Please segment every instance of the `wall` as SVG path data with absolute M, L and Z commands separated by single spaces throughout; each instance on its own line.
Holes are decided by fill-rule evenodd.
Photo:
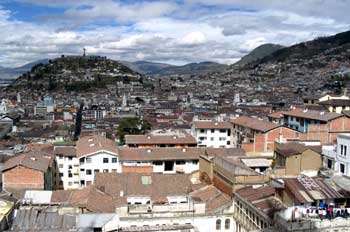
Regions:
M 44 190 L 44 173 L 39 171 L 27 168 L 21 166 L 17 166 L 17 167 L 10 169 L 3 173 L 3 188 L 6 189 L 33 189 Z

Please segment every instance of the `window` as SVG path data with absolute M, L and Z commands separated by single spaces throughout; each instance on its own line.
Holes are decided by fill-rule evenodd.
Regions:
M 73 183 L 72 182 L 68 182 L 68 186 L 72 186 Z
M 108 169 L 103 169 L 104 174 L 105 173 L 108 173 Z
M 204 137 L 199 137 L 199 140 L 202 141 L 206 140 L 208 138 Z
M 92 161 L 92 159 L 90 158 L 86 158 L 86 163 L 91 163 Z
M 68 160 L 72 160 L 73 157 L 68 157 Z
M 117 172 L 117 169 L 112 169 L 111 172 Z
M 230 145 L 230 141 L 227 141 L 227 145 Z
M 99 169 L 94 169 L 94 173 L 98 173 L 99 171 Z
M 87 169 L 86 172 L 87 175 L 91 175 L 92 174 L 92 170 L 91 169 Z
M 219 141 L 225 141 L 226 139 L 226 137 L 219 137 Z
M 63 164 L 59 164 L 59 168 L 63 168 L 65 166 Z
M 214 133 L 215 131 L 215 129 L 211 129 L 211 133 Z
M 181 160 L 177 160 L 179 161 L 176 161 L 176 165 L 185 165 L 186 162 Z
M 72 165 L 70 165 L 69 164 L 68 169 L 72 169 Z
M 59 177 L 63 177 L 65 175 L 63 173 L 59 173 Z
M 68 174 L 69 179 L 70 178 L 74 176 L 73 175 L 70 171 Z
M 228 229 L 230 229 L 230 219 L 226 219 L 225 222 L 225 227 L 226 231 Z
M 211 137 L 210 140 L 213 141 L 214 141 L 214 137 Z
M 226 133 L 226 129 L 220 129 L 220 133 Z
M 153 164 L 157 166 L 159 166 L 163 165 L 163 162 L 161 161 L 154 161 Z
M 117 158 L 112 158 L 112 163 L 117 163 Z
M 109 159 L 107 158 L 103 158 L 103 163 L 108 163 L 109 161 Z
M 331 159 L 327 159 L 327 167 L 328 169 L 332 169 L 333 165 L 333 163 Z
M 343 175 L 345 172 L 345 165 L 344 164 L 340 164 L 340 171 Z
M 205 133 L 205 130 L 204 129 L 200 129 L 200 133 Z
M 221 230 L 221 221 L 222 220 L 218 219 L 216 221 L 216 230 Z

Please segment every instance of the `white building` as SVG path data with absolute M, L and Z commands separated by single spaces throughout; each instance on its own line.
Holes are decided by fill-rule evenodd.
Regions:
M 228 122 L 220 121 L 222 122 L 206 121 L 194 121 L 191 130 L 192 135 L 197 139 L 198 146 L 205 147 L 210 147 L 219 148 L 224 147 L 228 148 L 233 147 L 232 138 L 232 124 Z
M 337 138 L 337 143 L 334 145 L 325 145 L 322 147 L 323 163 L 324 167 L 330 169 L 334 170 L 337 173 L 342 174 L 348 176 L 350 176 L 350 150 L 349 152 L 350 146 L 350 135 L 346 134 L 340 134 Z
M 55 146 L 54 148 L 54 152 L 56 156 L 56 160 L 58 168 L 58 184 L 59 188 L 68 189 L 76 189 L 80 187 L 79 168 L 79 161 L 77 157 L 76 156 L 76 151 L 75 146 Z
M 95 135 L 83 137 L 78 140 L 76 145 L 77 153 L 77 157 L 79 160 L 79 171 L 80 185 L 81 187 L 90 185 L 93 183 L 96 173 L 101 172 L 107 173 L 110 172 L 120 172 L 121 170 L 119 161 L 119 157 L 115 143 L 111 140 L 101 136 Z
M 171 174 L 180 173 L 184 173 L 188 174 L 199 170 L 199 156 L 204 153 L 204 150 L 200 148 L 162 148 L 158 147 L 148 148 L 139 148 L 119 147 L 118 152 L 120 157 L 120 161 L 122 168 L 122 172 L 147 172 Z

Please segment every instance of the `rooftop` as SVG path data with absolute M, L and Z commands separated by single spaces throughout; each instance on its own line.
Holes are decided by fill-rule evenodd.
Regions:
M 268 122 L 261 120 L 245 116 L 241 116 L 241 117 L 231 120 L 231 123 L 244 127 L 245 127 L 258 131 L 262 132 L 266 132 L 276 128 L 280 127 L 280 125 L 274 123 Z

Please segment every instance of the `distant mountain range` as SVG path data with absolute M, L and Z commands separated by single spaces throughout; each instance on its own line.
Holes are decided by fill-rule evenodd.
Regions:
M 40 63 L 45 64 L 47 64 L 49 60 L 50 59 L 42 59 L 24 65 L 19 67 L 12 68 L 6 67 L 1 67 L 0 65 L 0 79 L 15 79 L 24 73 L 30 71 L 31 68 L 35 65 Z
M 220 72 L 225 70 L 229 65 L 226 65 L 208 61 L 196 63 L 191 63 L 179 66 L 162 63 L 157 63 L 145 61 L 128 62 L 122 61 L 122 63 L 130 68 L 143 74 L 147 74 L 164 76 L 169 75 L 182 75 L 201 74 L 213 72 Z
M 278 50 L 282 49 L 284 47 L 280 45 L 268 43 L 269 44 L 264 44 L 259 46 L 254 49 L 248 54 L 243 57 L 237 62 L 234 64 L 233 65 L 235 66 L 240 65 L 240 66 L 248 64 L 254 62 L 267 56 L 270 55 Z

